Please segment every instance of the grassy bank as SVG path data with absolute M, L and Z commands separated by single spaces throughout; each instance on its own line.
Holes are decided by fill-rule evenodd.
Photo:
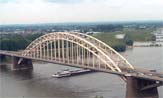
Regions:
M 155 40 L 154 35 L 150 33 L 154 30 L 150 29 L 137 29 L 139 30 L 131 29 L 124 29 L 123 32 L 124 33 L 128 35 L 133 41 L 151 41 Z
M 104 42 L 114 48 L 115 50 L 120 51 L 125 51 L 126 47 L 126 45 L 132 46 L 134 41 L 151 41 L 155 40 L 155 38 L 153 34 L 151 34 L 152 30 L 148 29 L 139 30 L 131 29 L 126 29 L 122 31 L 112 32 L 108 32 L 98 33 L 91 35 L 93 36 Z M 125 34 L 125 35 L 124 39 L 117 39 L 115 36 L 118 34 Z
M 118 34 L 124 34 L 121 32 L 111 32 L 107 33 L 98 33 L 91 35 L 93 36 L 107 44 L 111 46 L 113 46 L 119 44 L 124 44 L 123 40 L 121 39 L 117 39 L 114 37 Z
M 93 36 L 107 44 L 114 48 L 116 51 L 125 51 L 126 49 L 126 45 L 123 39 L 117 39 L 114 37 L 118 34 L 123 34 L 119 32 L 113 32 L 111 33 L 98 33 L 91 35 Z
M 134 30 L 136 29 L 123 29 L 125 30 L 114 32 L 108 32 L 102 33 L 98 33 L 91 35 L 93 36 L 104 42 L 114 48 L 115 50 L 120 51 L 125 51 L 126 47 L 126 45 L 132 46 L 134 40 L 135 41 L 150 41 L 154 40 L 154 38 L 152 34 L 150 33 L 153 31 L 146 29 L 141 30 L 143 29 Z M 0 34 L 1 38 L 0 39 L 0 50 L 9 50 L 11 51 L 25 49 L 26 46 L 34 40 L 40 36 L 44 35 L 43 34 L 37 33 L 35 34 L 22 35 L 18 34 Z M 125 35 L 124 39 L 117 39 L 115 36 L 118 34 L 125 34 Z

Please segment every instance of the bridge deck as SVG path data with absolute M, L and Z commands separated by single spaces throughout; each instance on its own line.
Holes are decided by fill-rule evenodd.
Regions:
M 118 66 L 122 69 L 122 72 L 118 72 L 105 69 L 99 68 L 93 68 L 89 66 L 84 66 L 79 63 L 78 65 L 76 64 L 71 63 L 71 60 L 69 63 L 65 62 L 64 63 L 59 61 L 53 60 L 48 60 L 37 58 L 30 57 L 26 56 L 22 56 L 21 53 L 22 52 L 8 51 L 4 51 L 0 50 L 0 55 L 14 56 L 17 57 L 29 59 L 42 61 L 51 63 L 64 65 L 66 66 L 70 66 L 82 68 L 87 68 L 93 70 L 104 72 L 112 74 L 115 74 L 121 76 L 130 76 L 143 79 L 156 81 L 163 82 L 163 73 L 153 72 L 149 72 L 151 71 L 140 68 L 136 68 L 135 66 L 134 70 L 131 70 L 130 68 L 122 66 Z

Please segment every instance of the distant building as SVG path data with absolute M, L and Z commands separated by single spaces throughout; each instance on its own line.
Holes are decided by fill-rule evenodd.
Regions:
M 156 41 L 160 41 L 163 42 L 163 28 L 160 29 L 154 32 L 154 34 L 156 37 Z
M 101 32 L 86 32 L 86 34 L 88 34 L 89 35 L 90 34 L 94 34 L 99 33 Z
M 145 26 L 139 26 L 140 29 L 145 29 L 147 27 Z
M 80 30 L 72 30 L 69 32 L 80 32 Z
M 125 35 L 126 34 L 118 34 L 114 36 L 116 37 L 114 38 L 119 39 L 124 39 Z

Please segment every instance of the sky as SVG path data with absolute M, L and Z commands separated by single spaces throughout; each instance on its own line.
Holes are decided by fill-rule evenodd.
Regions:
M 138 21 L 149 20 L 163 20 L 163 0 L 0 0 L 0 24 L 23 24 L 44 23 L 55 23 L 76 22 L 107 22 L 112 21 L 135 21 L 140 20 Z

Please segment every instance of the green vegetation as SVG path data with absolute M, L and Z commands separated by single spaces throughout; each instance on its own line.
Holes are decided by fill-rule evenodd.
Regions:
M 114 48 L 116 51 L 125 51 L 126 49 L 126 44 L 125 44 L 123 39 L 117 39 L 114 37 L 118 34 L 123 34 L 119 32 L 113 32 L 111 33 L 97 33 L 92 35 L 97 38 L 107 44 Z
M 14 51 L 18 50 L 25 49 L 29 43 L 30 43 L 36 38 L 42 35 L 43 34 L 30 34 L 25 36 L 18 34 L 0 34 L 0 50 L 7 50 Z
M 135 40 L 136 41 L 153 41 L 155 40 L 155 36 L 151 34 L 152 30 L 148 29 L 131 29 L 128 28 L 123 30 L 114 32 L 97 33 L 92 35 L 93 36 L 104 42 L 112 47 L 117 51 L 121 52 L 126 50 L 126 46 L 132 46 Z M 9 50 L 14 51 L 18 50 L 25 49 L 26 46 L 27 48 L 27 45 L 37 38 L 43 35 L 43 33 L 36 33 L 32 34 L 0 34 L 0 50 Z M 118 34 L 125 34 L 124 39 L 117 39 L 115 36 Z
M 111 46 L 118 44 L 123 44 L 122 40 L 118 39 L 115 38 L 116 33 L 117 34 L 121 34 L 118 32 L 114 32 L 110 33 L 98 33 L 91 35 L 97 38 L 107 44 Z
M 6 34 L 4 35 L 0 35 L 1 36 L 0 43 L 0 49 L 3 50 L 13 50 L 11 51 L 15 50 L 24 49 L 27 45 L 29 43 L 26 39 L 21 36 L 17 34 Z
M 148 29 L 136 29 L 138 30 L 134 29 L 126 29 L 122 31 L 129 36 L 133 41 L 154 41 L 155 40 L 155 36 L 152 34 L 150 33 L 154 30 Z
M 93 36 L 104 42 L 109 45 L 117 51 L 125 51 L 126 49 L 126 45 L 128 46 L 132 46 L 135 40 L 136 41 L 155 41 L 155 37 L 152 33 L 151 35 L 152 30 L 148 29 L 137 29 L 139 30 L 133 29 L 126 29 L 122 31 L 112 32 L 98 33 L 91 35 Z M 115 36 L 118 34 L 125 34 L 125 35 L 124 39 L 117 39 Z
M 43 33 L 35 33 L 33 34 L 29 34 L 25 36 L 24 36 L 26 40 L 29 40 L 27 41 L 31 42 L 37 38 L 43 35 Z

